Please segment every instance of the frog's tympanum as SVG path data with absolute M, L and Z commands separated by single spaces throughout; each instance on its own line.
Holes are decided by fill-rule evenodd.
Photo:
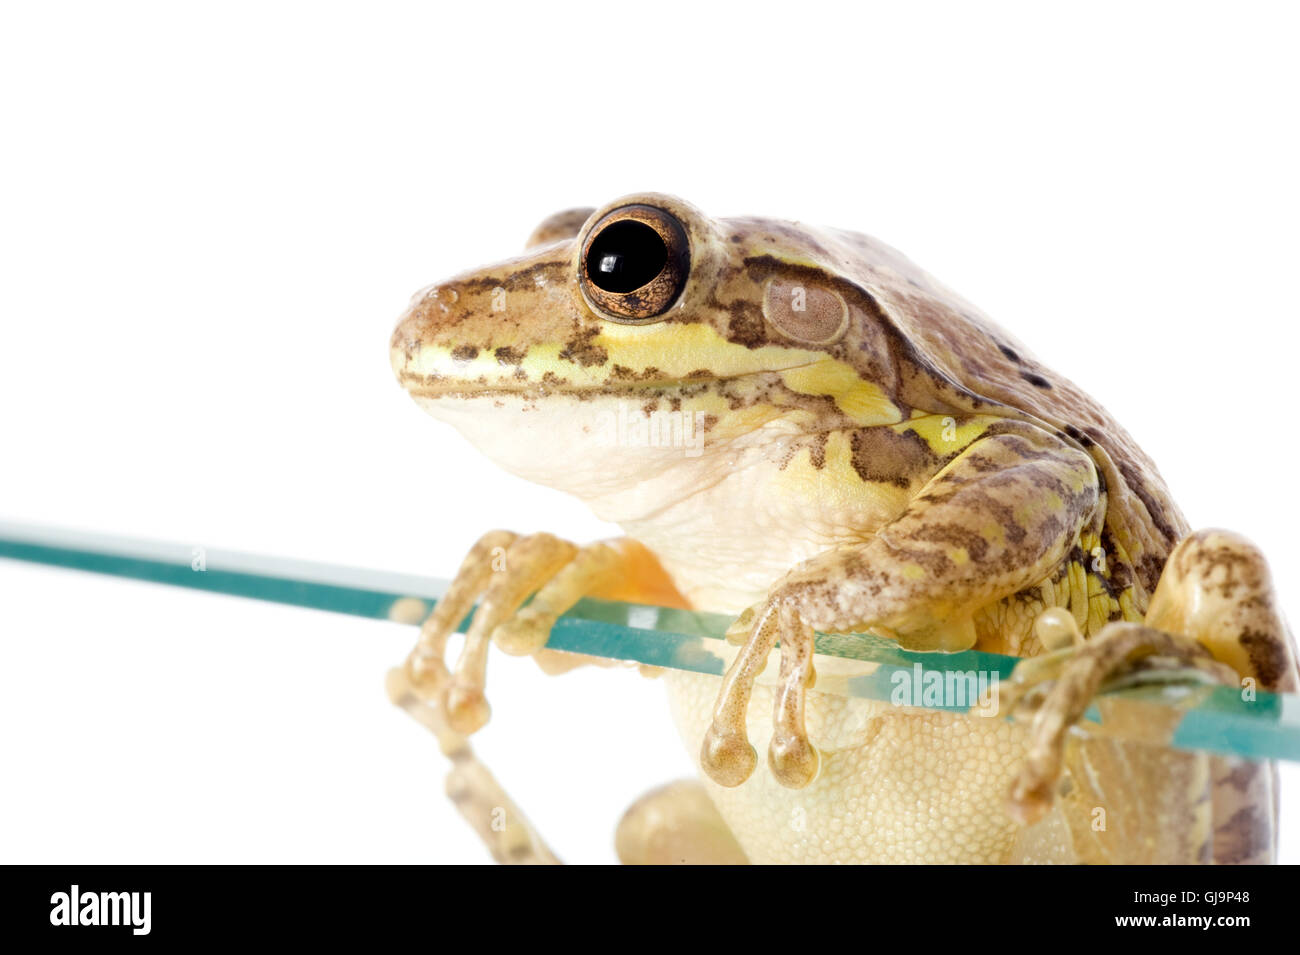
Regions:
M 401 672 L 445 721 L 444 735 L 462 738 L 484 725 L 487 646 L 556 661 L 544 647 L 552 622 L 583 595 L 736 614 L 725 678 L 671 671 L 664 675 L 677 727 L 703 774 L 649 794 L 626 814 L 616 840 L 623 861 L 878 862 L 1266 862 L 1275 854 L 1276 782 L 1273 766 L 1071 731 L 1103 687 L 1156 670 L 1197 670 L 1205 678 L 1279 692 L 1296 689 L 1296 656 L 1261 555 L 1244 539 L 1224 531 L 1191 532 L 1150 459 L 1097 402 L 896 251 L 866 235 L 760 218 L 713 219 L 675 197 L 645 193 L 551 217 L 534 232 L 523 255 L 418 292 L 391 338 L 391 364 L 414 399 L 515 475 L 574 494 L 628 536 L 580 547 L 547 534 L 489 533 L 474 546 Z M 878 634 L 914 651 L 980 650 L 1026 657 L 1009 689 L 1030 719 L 995 718 L 818 693 L 813 665 L 813 632 Z M 480 604 L 454 671 L 442 662 L 448 636 L 476 600 Z

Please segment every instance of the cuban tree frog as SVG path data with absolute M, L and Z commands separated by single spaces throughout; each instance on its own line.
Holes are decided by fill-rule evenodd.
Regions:
M 1072 740 L 1068 733 L 1105 681 L 1160 666 L 1198 669 L 1220 681 L 1251 680 L 1263 690 L 1294 690 L 1297 661 L 1262 558 L 1248 542 L 1223 530 L 1191 533 L 1150 459 L 1095 400 L 1041 363 L 982 313 L 887 246 L 862 234 L 758 218 L 713 219 L 670 195 L 641 194 L 546 219 L 520 256 L 420 291 L 391 336 L 391 364 L 413 399 L 515 475 L 575 494 L 628 536 L 580 547 L 552 536 L 491 532 L 476 545 L 425 626 L 404 672 L 457 734 L 470 735 L 489 718 L 484 691 L 488 645 L 541 658 L 551 623 L 583 595 L 734 613 L 734 657 L 724 678 L 670 671 L 664 676 L 677 728 L 702 768 L 701 778 L 652 793 L 625 816 L 617 841 L 624 861 L 882 862 L 1269 861 L 1275 849 L 1276 777 L 1271 766 L 1129 742 Z M 816 692 L 813 632 L 880 634 L 913 651 L 983 650 L 1026 658 L 1016 694 L 1037 699 L 1032 720 L 989 719 Z M 661 411 L 683 416 L 696 440 L 609 444 L 606 422 L 618 414 L 650 419 Z M 476 600 L 480 605 L 454 669 L 442 662 L 447 638 Z M 771 661 L 776 682 L 755 680 Z

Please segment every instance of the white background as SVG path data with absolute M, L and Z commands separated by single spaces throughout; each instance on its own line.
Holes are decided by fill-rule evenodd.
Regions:
M 856 229 L 883 237 L 989 312 L 1044 360 L 1097 395 L 1153 454 L 1194 526 L 1225 525 L 1249 534 L 1271 555 L 1285 605 L 1300 614 L 1295 441 L 1298 224 L 1295 21 L 1280 5 L 820 5 L 802 2 L 719 10 L 703 4 L 377 5 L 49 5 L 0 15 L 0 517 L 446 576 L 483 529 L 551 530 L 582 542 L 610 533 L 578 503 L 500 474 L 446 427 L 421 414 L 393 382 L 386 357 L 390 325 L 417 287 L 514 253 L 545 214 L 645 189 L 677 193 L 713 215 L 766 214 Z M 412 642 L 411 629 L 2 562 L 0 582 L 0 861 L 480 861 L 487 857 L 440 793 L 444 768 L 430 737 L 385 701 L 382 676 Z M 479 750 L 563 858 L 610 862 L 615 820 L 639 791 L 690 771 L 656 683 L 602 670 L 546 679 L 527 661 L 493 657 L 488 691 L 496 710 Z M 1284 858 L 1300 858 L 1300 774 L 1284 797 Z

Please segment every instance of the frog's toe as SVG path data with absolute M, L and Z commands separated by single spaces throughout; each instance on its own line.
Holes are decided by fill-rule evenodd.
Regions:
M 762 612 L 765 606 L 765 602 L 760 602 L 745 609 L 729 626 L 724 635 L 728 643 L 739 646 L 744 645 L 753 629 L 754 620 L 757 615 Z
M 471 735 L 483 727 L 490 720 L 491 708 L 481 687 L 460 685 L 453 683 L 447 690 L 443 698 L 443 705 L 449 725 L 458 732 L 464 735 Z
M 736 787 L 748 779 L 757 763 L 757 755 L 749 742 L 746 724 L 748 707 L 755 679 L 766 665 L 768 657 L 778 638 L 778 611 L 776 605 L 769 601 L 753 618 L 748 637 L 726 673 L 714 709 L 711 724 L 702 743 L 700 758 L 701 767 L 709 777 L 721 786 Z
M 1070 611 L 1063 607 L 1052 607 L 1043 611 L 1036 619 L 1034 625 L 1034 633 L 1046 651 L 1052 652 L 1081 647 L 1085 642 L 1076 619 Z
M 750 777 L 757 764 L 757 754 L 743 729 L 739 733 L 714 725 L 706 734 L 701 751 L 701 765 L 710 778 L 720 785 L 731 788 L 740 785 Z
M 774 776 L 783 786 L 793 789 L 800 789 L 806 786 L 816 778 L 820 765 L 820 755 L 805 734 L 793 735 L 784 737 L 773 736 L 768 752 L 768 765 Z
M 1006 803 L 1007 815 L 1020 826 L 1030 826 L 1041 820 L 1053 806 L 1055 795 L 1055 781 L 1038 774 L 1022 773 L 1013 784 Z
M 814 683 L 812 628 L 804 623 L 790 601 L 773 600 L 748 615 L 751 622 L 748 638 L 726 674 L 701 751 L 701 767 L 718 784 L 732 788 L 748 780 L 757 763 L 757 754 L 748 739 L 746 724 L 748 707 L 756 677 L 766 666 L 768 657 L 779 638 L 782 648 L 780 683 L 774 702 L 774 730 L 768 750 L 768 768 L 783 786 L 800 789 L 814 780 L 820 767 L 820 756 L 807 736 L 804 713 L 806 689 Z
M 818 752 L 808 739 L 805 720 L 805 691 L 815 683 L 815 672 L 813 664 L 814 631 L 789 604 L 785 604 L 779 613 L 781 649 L 780 683 L 774 701 L 774 730 L 768 752 L 768 764 L 776 779 L 787 788 L 802 788 L 812 782 L 819 770 L 820 760 Z
M 492 635 L 492 642 L 507 654 L 521 656 L 534 654 L 544 646 L 548 639 L 554 618 L 532 607 L 521 609 L 514 617 L 498 625 Z

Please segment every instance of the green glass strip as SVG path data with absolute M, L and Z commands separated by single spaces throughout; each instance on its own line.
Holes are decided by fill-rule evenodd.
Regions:
M 414 621 L 426 614 L 446 590 L 446 580 L 227 551 L 200 551 L 185 545 L 99 535 L 44 526 L 0 522 L 0 557 L 376 619 Z M 818 690 L 866 699 L 885 700 L 961 712 L 971 709 L 979 687 L 1008 678 L 1019 661 L 1015 658 L 972 651 L 953 654 L 911 653 L 876 635 L 817 635 Z M 720 676 L 727 660 L 724 634 L 731 620 L 724 615 L 584 599 L 558 621 L 547 645 L 553 649 Z M 1228 753 L 1249 757 L 1300 761 L 1300 699 L 1262 692 L 1251 702 L 1233 687 L 1197 687 L 1193 694 L 1186 685 L 1171 683 L 1116 690 L 1113 695 L 1185 710 L 1171 744 L 1177 748 Z M 931 702 L 922 690 L 938 681 L 948 688 Z

